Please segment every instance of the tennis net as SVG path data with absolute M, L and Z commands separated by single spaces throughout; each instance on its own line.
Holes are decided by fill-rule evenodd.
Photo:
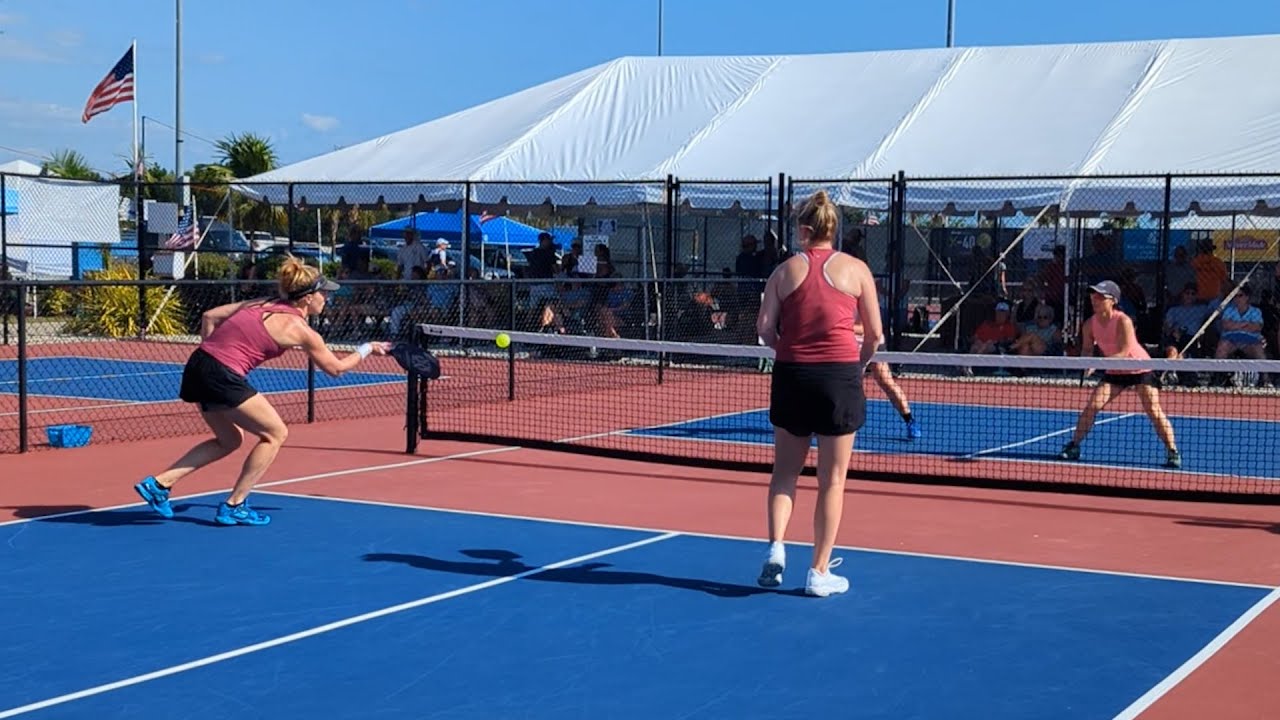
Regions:
M 1276 502 L 1280 494 L 1280 389 L 1280 361 L 1180 359 L 1127 360 L 1096 358 L 882 352 L 875 356 L 905 395 L 917 435 L 870 369 L 864 379 L 868 420 L 856 438 L 850 476 L 891 480 Z M 444 376 L 430 383 L 410 378 L 408 410 L 409 451 L 415 451 L 419 439 L 450 439 L 525 446 L 763 472 L 771 468 L 773 429 L 767 416 L 773 353 L 766 347 L 508 332 L 512 344 L 503 350 L 494 343 L 499 330 L 431 325 L 417 327 L 418 341 L 440 358 Z M 1166 449 L 1134 389 L 1122 392 L 1097 415 L 1075 458 L 1061 456 L 1104 371 L 1150 369 L 1158 380 L 1158 400 L 1174 432 L 1181 463 L 1171 467 Z

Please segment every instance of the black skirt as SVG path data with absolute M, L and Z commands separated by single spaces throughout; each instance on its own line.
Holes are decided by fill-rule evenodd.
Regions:
M 183 373 L 179 394 L 181 400 L 191 403 L 198 403 L 202 412 L 237 407 L 258 393 L 243 377 L 231 370 L 202 349 L 197 348 L 188 360 Z
M 866 401 L 863 389 L 863 371 L 857 362 L 819 363 L 799 363 L 775 362 L 773 369 L 771 384 L 770 420 L 772 425 L 798 437 L 807 437 L 812 435 L 835 436 L 853 434 L 864 426 L 866 414 Z
M 1114 386 L 1121 388 L 1126 388 L 1144 385 L 1159 388 L 1160 383 L 1154 372 L 1148 371 L 1141 373 L 1104 373 L 1102 376 L 1102 381 Z

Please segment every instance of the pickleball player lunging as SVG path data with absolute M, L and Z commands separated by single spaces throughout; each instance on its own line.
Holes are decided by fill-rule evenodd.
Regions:
M 304 350 L 320 370 L 335 378 L 357 367 L 369 354 L 386 355 L 392 346 L 384 342 L 368 342 L 339 359 L 306 320 L 323 312 L 328 294 L 340 287 L 313 268 L 290 255 L 280 267 L 277 297 L 251 300 L 219 306 L 203 313 L 201 324 L 202 341 L 186 362 L 179 392 L 180 400 L 199 405 L 201 415 L 215 436 L 194 446 L 164 471 L 135 484 L 135 490 L 159 515 L 174 517 L 169 498 L 172 487 L 185 476 L 238 450 L 246 432 L 258 438 L 258 444 L 249 454 L 228 497 L 217 508 L 214 521 L 222 525 L 267 525 L 271 517 L 251 508 L 247 500 L 250 491 L 274 461 L 289 432 L 273 405 L 248 382 L 247 375 L 255 368 L 295 347 Z

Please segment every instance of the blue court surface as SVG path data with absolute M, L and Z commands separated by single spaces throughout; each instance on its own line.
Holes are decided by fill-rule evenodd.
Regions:
M 923 429 L 923 437 L 907 441 L 902 419 L 887 400 L 867 400 L 867 421 L 855 438 L 855 450 L 871 453 L 910 453 L 962 459 L 1007 459 L 1029 461 L 1053 460 L 1073 433 L 1079 413 L 1075 410 L 1054 410 L 945 403 L 911 402 L 913 414 Z M 1165 451 L 1145 413 L 1098 413 L 1094 426 L 1082 446 L 1082 461 L 1092 464 L 1198 474 L 1280 478 L 1280 455 L 1269 450 L 1280 446 L 1280 423 L 1249 420 L 1169 415 L 1184 461 L 1177 471 L 1164 469 Z M 766 410 L 757 410 L 641 429 L 629 433 L 701 442 L 726 442 L 773 446 L 773 431 Z
M 0 526 L 0 628 L 0 718 L 370 718 L 816 718 L 1111 718 L 1162 681 L 1269 593 L 1267 588 L 866 551 L 839 550 L 852 592 L 820 600 L 799 594 L 810 548 L 794 544 L 785 586 L 776 592 L 754 586 L 763 547 L 759 542 L 297 497 L 263 492 L 256 505 L 276 515 L 265 528 L 223 528 L 210 524 L 218 494 L 177 501 L 178 516 L 168 522 L 137 506 Z
M 184 365 L 179 363 L 127 360 L 74 356 L 29 358 L 27 374 L 28 393 L 34 395 L 125 402 L 158 402 L 177 399 Z M 260 392 L 271 393 L 305 391 L 307 387 L 307 371 L 299 369 L 258 368 L 250 372 L 248 379 Z M 315 374 L 316 390 L 404 382 L 404 375 L 352 372 L 335 379 L 317 370 Z M 0 362 L 0 394 L 18 394 L 17 361 Z

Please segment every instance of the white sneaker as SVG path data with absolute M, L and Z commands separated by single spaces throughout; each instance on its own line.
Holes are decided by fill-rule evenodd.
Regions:
M 820 573 L 811 567 L 808 572 L 805 591 L 807 595 L 822 597 L 846 592 L 849 588 L 849 583 L 846 578 L 833 574 L 830 570 L 842 564 L 842 558 L 834 558 L 828 564 L 828 570 L 824 573 Z
M 757 582 L 761 587 L 779 587 L 782 582 L 782 574 L 785 568 L 786 556 L 785 545 L 779 541 L 770 544 L 767 558 L 763 566 Z

